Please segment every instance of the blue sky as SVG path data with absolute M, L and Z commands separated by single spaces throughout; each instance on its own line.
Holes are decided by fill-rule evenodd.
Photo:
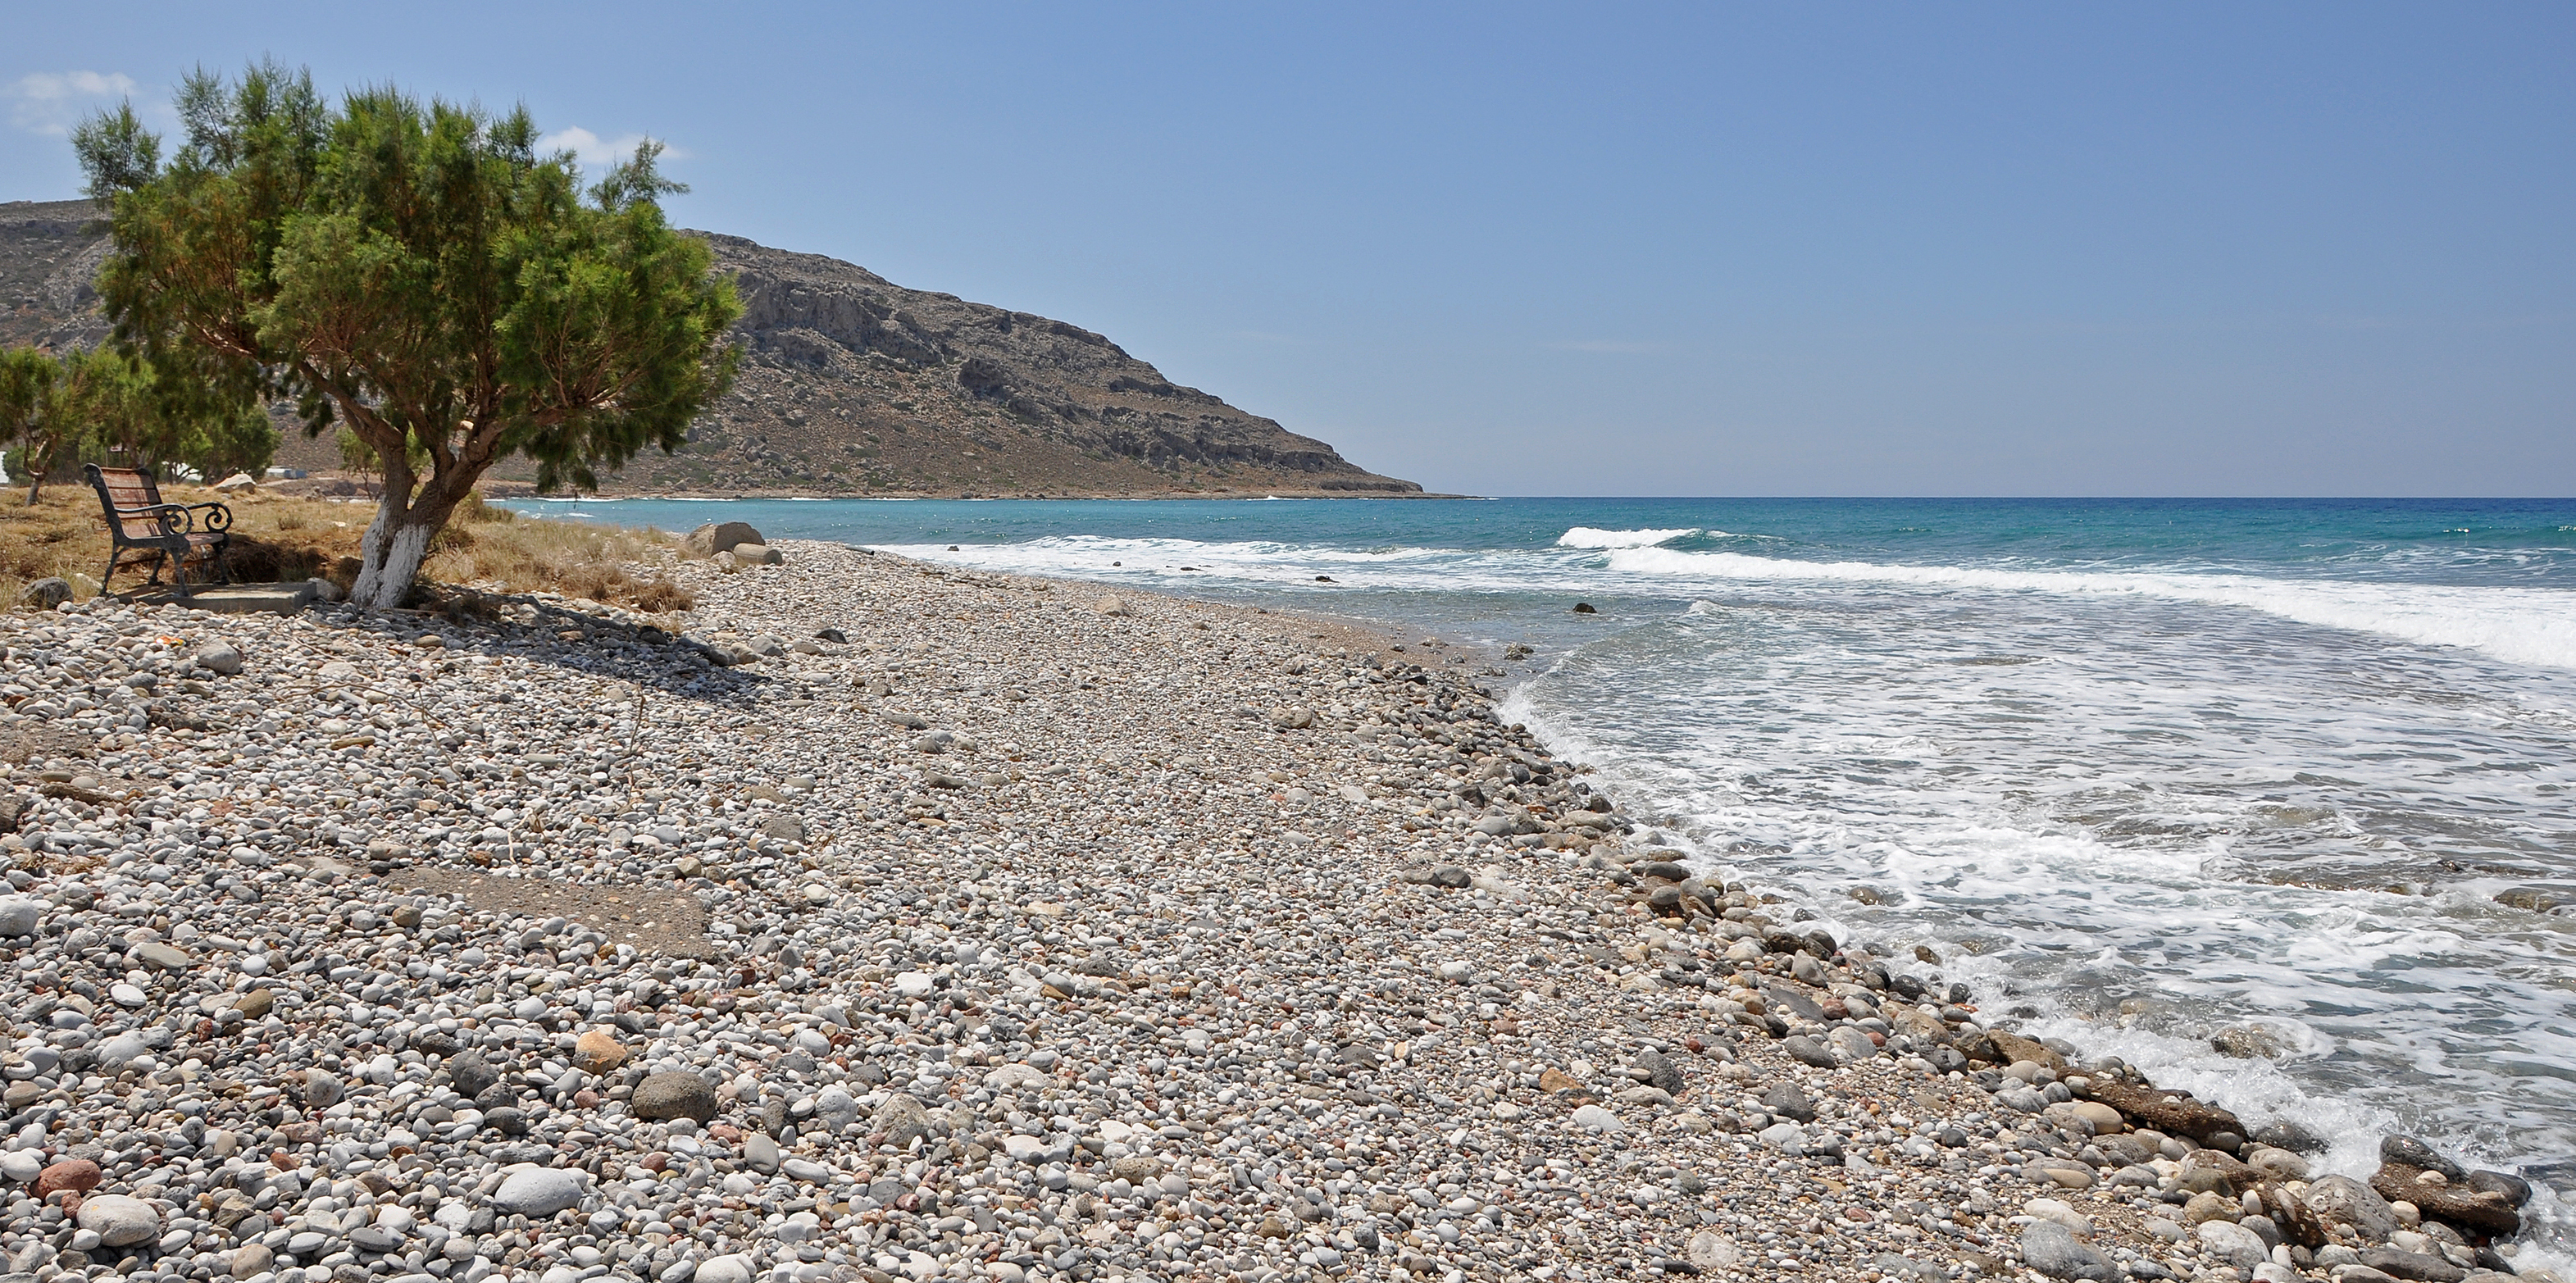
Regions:
M 70 197 L 79 184 L 60 130 L 123 91 L 159 114 L 183 71 L 274 54 L 335 87 L 388 80 L 423 93 L 531 106 L 542 127 L 595 150 L 642 132 L 670 142 L 679 221 L 856 261 L 901 283 L 1062 318 L 1105 333 L 1171 376 L 1333 443 L 1360 464 L 1450 491 L 1531 494 L 2576 494 L 2576 7 L 2553 5 L 1331 6 L 302 6 L 23 7 L 0 45 L 0 199 Z

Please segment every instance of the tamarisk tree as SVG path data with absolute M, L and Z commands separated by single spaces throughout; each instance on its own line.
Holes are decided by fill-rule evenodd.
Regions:
M 98 280 L 119 344 L 151 362 L 160 378 L 188 380 L 211 396 L 292 400 L 308 436 L 343 425 L 376 455 L 384 484 L 351 600 L 372 609 L 399 605 L 412 586 L 434 537 L 489 468 L 516 454 L 535 462 L 538 489 L 587 488 L 646 446 L 677 450 L 694 415 L 730 384 L 735 354 L 723 337 L 741 311 L 730 282 L 713 275 L 707 246 L 668 227 L 657 200 L 682 188 L 656 172 L 661 145 L 647 141 L 585 194 L 570 154 L 539 155 L 536 128 L 524 107 L 503 116 L 377 87 L 346 93 L 335 107 L 315 92 L 309 73 L 262 62 L 232 80 L 200 71 L 185 79 L 175 101 L 185 135 L 167 163 L 128 105 L 88 120 L 73 138 L 96 198 L 112 202 L 113 247 Z

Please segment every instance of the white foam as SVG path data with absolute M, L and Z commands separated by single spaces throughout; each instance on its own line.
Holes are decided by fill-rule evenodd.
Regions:
M 1617 549 L 1653 546 L 1700 532 L 1697 528 L 1624 530 L 1607 530 L 1578 526 L 1568 530 L 1556 540 L 1559 547 L 1592 549 Z
M 1749 570 L 1730 591 L 1666 570 L 1663 594 L 1710 593 L 1714 601 L 1576 648 L 1508 698 L 1499 716 L 1530 725 L 1673 844 L 1779 891 L 1842 937 L 1939 948 L 1945 973 L 2003 1012 L 2144 1066 L 2160 1081 L 2213 1093 L 2257 1123 L 2290 1118 L 2339 1141 L 2327 1170 L 2368 1172 L 2380 1134 L 2409 1130 L 2478 1164 L 2505 1165 L 2563 1153 L 2571 1098 L 2544 1068 L 2576 1056 L 2564 1025 L 2576 948 L 2557 926 L 2504 912 L 2488 897 L 2517 878 L 2405 896 L 2370 890 L 2369 864 L 2386 861 L 2389 881 L 2420 881 L 2431 858 L 2462 854 L 2464 834 L 2544 833 L 2568 775 L 2560 722 L 2531 703 L 2561 704 L 2567 674 L 2433 660 L 2407 647 L 2284 646 L 2277 611 L 2141 608 L 2154 627 L 2125 631 L 2120 616 L 2046 595 L 2070 578 L 2139 579 L 2108 574 L 1925 590 L 1861 566 L 1817 584 L 1800 564 L 1737 557 L 1719 565 Z M 2263 1025 L 2282 1047 L 2273 1062 L 2219 1057 L 2206 1040 L 2218 1027 Z M 1651 551 L 1619 558 L 1678 564 L 1706 580 L 1714 558 Z M 2562 1231 L 2543 1226 L 2528 1240 L 2538 1261 L 2563 1245 Z M 2480 779 L 2479 791 L 2449 797 L 2452 778 Z M 1873 887 L 1867 908 L 1841 892 Z
M 1821 581 L 2102 597 L 2135 597 L 2196 602 L 2251 609 L 2304 623 L 2387 636 L 2414 643 L 2468 648 L 2515 663 L 2576 669 L 2576 592 L 2520 587 L 2472 587 L 2328 580 L 2294 580 L 2244 575 L 2125 572 L 2031 571 L 1978 567 L 1890 565 L 1854 562 L 1823 563 L 1726 553 L 1630 547 L 1611 554 L 1610 570 L 1627 574 L 1724 580 Z
M 948 553 L 944 544 L 893 547 L 907 555 L 973 562 L 990 569 L 1132 578 L 1185 564 L 1272 586 L 1311 582 L 1318 571 L 1332 572 L 1342 587 L 1460 592 L 1631 591 L 1654 595 L 1703 596 L 1726 584 L 1885 586 L 1897 590 L 2022 593 L 2215 605 L 2421 645 L 2461 647 L 2517 664 L 2576 670 L 2576 593 L 2548 588 L 2445 586 L 2391 581 L 2309 580 L 2213 573 L 2050 570 L 1815 561 L 1657 547 L 1652 544 L 1706 530 L 1603 530 L 1576 526 L 1545 550 L 1469 550 L 1406 546 L 1364 550 L 1268 541 L 1221 542 L 1166 538 L 1050 537 Z

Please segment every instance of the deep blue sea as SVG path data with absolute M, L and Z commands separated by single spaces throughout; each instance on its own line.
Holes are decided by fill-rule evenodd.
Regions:
M 2484 1163 L 2520 1167 L 2576 1205 L 2576 917 L 2499 903 L 2508 892 L 2576 902 L 2576 501 L 1952 500 L 1509 500 L 1474 501 L 635 501 L 519 505 L 545 513 L 672 529 L 741 518 L 774 538 L 838 539 L 938 561 L 1380 620 L 1457 641 L 1535 645 L 1536 665 L 1513 667 L 1515 715 L 1598 770 L 1678 847 L 1796 897 L 1846 934 L 1899 947 L 1927 944 L 1996 1007 L 2263 1119 L 2288 1115 L 2340 1139 L 2334 1166 L 2366 1173 L 2379 1133 L 2407 1129 Z M 2272 1052 L 2253 1061 L 2219 1054 L 2210 1038 L 2228 1032 Z

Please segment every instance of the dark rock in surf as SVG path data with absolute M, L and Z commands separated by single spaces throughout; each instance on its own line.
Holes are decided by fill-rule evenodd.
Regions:
M 2185 1092 L 2133 1086 L 2098 1077 L 2088 1077 L 2084 1087 L 2074 1089 L 2077 1096 L 2115 1107 L 2134 1124 L 2182 1136 L 2205 1137 L 2220 1131 L 2242 1133 L 2242 1123 L 2229 1111 L 2198 1101 Z
M 2295 1121 L 2281 1120 L 2261 1127 L 2252 1134 L 2252 1139 L 2262 1144 L 2300 1154 L 2312 1155 L 2325 1153 L 2328 1147 L 2325 1141 Z
M 2516 1176 L 2491 1170 L 2476 1170 L 2469 1175 L 2468 1186 L 2475 1193 L 2500 1195 L 2512 1206 L 2519 1208 L 2528 1202 L 2532 1194 L 2532 1185 Z
M 2519 1233 L 2521 1224 L 2517 1211 L 2502 1192 L 2483 1192 L 2449 1180 L 2444 1173 L 2397 1162 L 2384 1162 L 2370 1179 L 2370 1187 L 2386 1199 L 2413 1203 L 2425 1218 L 2443 1221 L 2462 1228 L 2488 1234 L 2510 1236 Z
M 2463 1166 L 2440 1154 L 2420 1138 L 2404 1135 L 2390 1135 L 2382 1140 L 2380 1154 L 2383 1163 L 2401 1165 L 2421 1170 L 2439 1172 L 2446 1180 L 2456 1183 L 2468 1181 L 2469 1173 Z

